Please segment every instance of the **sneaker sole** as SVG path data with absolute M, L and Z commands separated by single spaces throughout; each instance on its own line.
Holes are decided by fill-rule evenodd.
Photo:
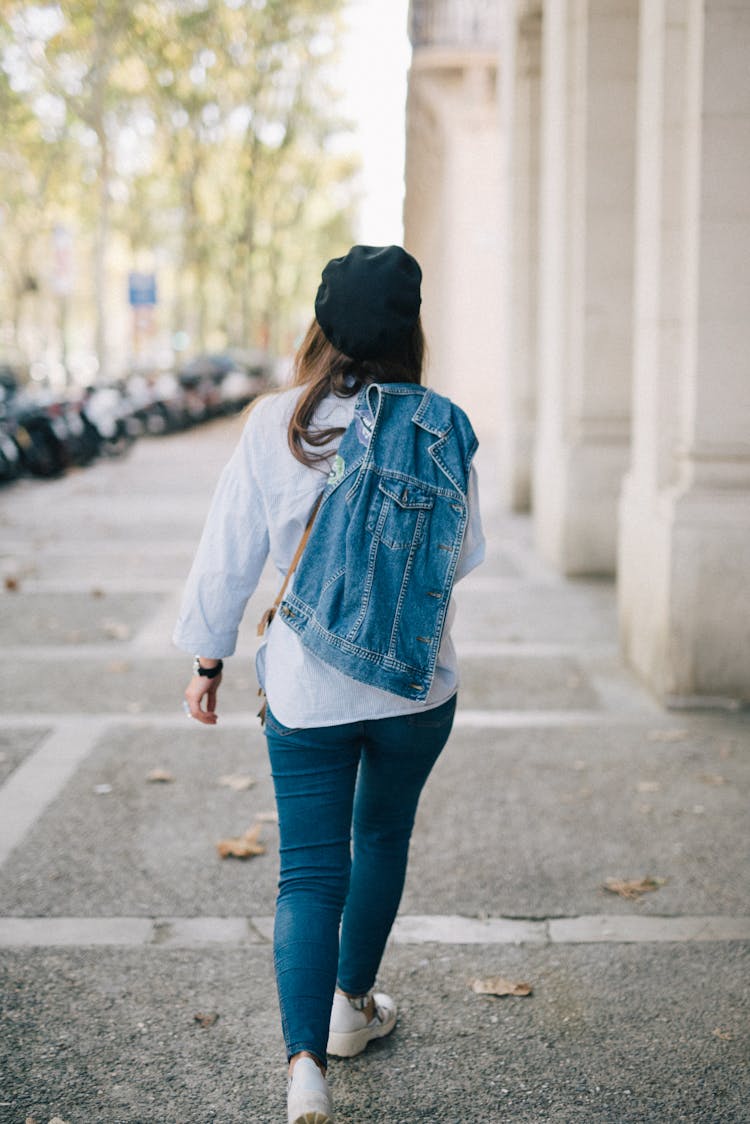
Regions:
M 392 1020 L 384 1023 L 375 1028 L 365 1027 L 360 1030 L 342 1033 L 330 1032 L 327 1047 L 327 1053 L 332 1056 L 342 1058 L 355 1056 L 363 1052 L 370 1041 L 384 1037 L 391 1033 L 395 1027 L 397 1019 L 394 1015 Z

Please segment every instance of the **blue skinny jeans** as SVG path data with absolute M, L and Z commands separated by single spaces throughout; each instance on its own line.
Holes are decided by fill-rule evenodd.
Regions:
M 268 708 L 266 732 L 279 817 L 280 839 L 280 874 L 274 932 L 274 961 L 287 1057 L 307 1050 L 325 1063 L 331 1005 L 336 984 L 348 994 L 363 995 L 372 988 L 403 890 L 411 834 L 421 789 L 450 734 L 456 705 L 455 696 L 439 707 L 417 714 L 318 728 L 290 729 L 280 724 Z

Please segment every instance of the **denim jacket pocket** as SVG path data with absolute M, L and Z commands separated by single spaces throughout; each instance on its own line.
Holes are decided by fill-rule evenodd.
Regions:
M 435 498 L 433 494 L 410 483 L 396 479 L 380 478 L 375 501 L 371 507 L 367 523 L 368 530 L 384 545 L 392 550 L 406 550 L 412 547 L 416 533 L 421 529 L 424 521 L 424 514 L 433 508 Z

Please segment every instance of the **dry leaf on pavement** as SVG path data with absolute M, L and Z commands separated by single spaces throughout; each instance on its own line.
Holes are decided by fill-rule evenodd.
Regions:
M 648 876 L 643 878 L 626 880 L 613 878 L 607 878 L 603 885 L 603 889 L 627 899 L 636 900 L 644 893 L 657 890 L 666 883 L 667 879 L 663 878 L 653 878 Z
M 116 640 L 128 640 L 131 636 L 131 628 L 126 624 L 122 622 L 108 619 L 102 623 L 102 629 L 107 637 Z
M 175 776 L 169 771 L 163 768 L 154 768 L 147 775 L 147 781 L 153 783 L 167 783 L 175 781 Z
M 501 997 L 506 996 L 531 996 L 533 989 L 529 982 L 518 982 L 510 981 L 502 977 L 493 977 L 484 979 L 473 979 L 469 985 L 476 994 Z
M 681 728 L 673 728 L 667 727 L 653 729 L 649 731 L 647 736 L 649 741 L 666 742 L 672 742 L 684 740 L 689 736 L 689 730 Z
M 218 784 L 222 786 L 228 787 L 235 791 L 245 791 L 255 786 L 256 782 L 254 778 L 249 775 L 243 774 L 227 774 L 218 777 Z
M 122 674 L 128 672 L 131 666 L 129 662 L 125 660 L 112 660 L 106 667 L 107 672 L 113 674 Z
M 724 1041 L 733 1041 L 733 1034 L 728 1030 L 724 1029 L 720 1027 L 716 1027 L 713 1031 L 713 1035 L 720 1039 Z
M 266 853 L 266 848 L 259 838 L 262 828 L 262 824 L 256 823 L 239 837 L 223 839 L 216 844 L 218 852 L 221 858 L 231 857 L 248 858 Z
M 197 1022 L 202 1028 L 207 1028 L 215 1024 L 219 1018 L 219 1014 L 215 1012 L 211 1012 L 209 1013 L 196 1013 L 193 1017 L 195 1022 Z

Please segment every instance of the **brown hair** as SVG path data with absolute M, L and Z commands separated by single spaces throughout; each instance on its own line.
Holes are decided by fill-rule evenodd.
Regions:
M 312 321 L 294 359 L 292 386 L 306 387 L 297 404 L 289 423 L 288 440 L 291 452 L 298 461 L 312 468 L 327 460 L 331 452 L 321 449 L 344 432 L 343 427 L 313 428 L 313 420 L 317 407 L 325 396 L 332 393 L 341 398 L 353 397 L 366 384 L 374 382 L 390 383 L 397 382 L 421 384 L 425 345 L 421 323 L 418 319 L 411 334 L 395 352 L 378 360 L 357 361 L 345 355 L 330 343 L 316 320 Z

